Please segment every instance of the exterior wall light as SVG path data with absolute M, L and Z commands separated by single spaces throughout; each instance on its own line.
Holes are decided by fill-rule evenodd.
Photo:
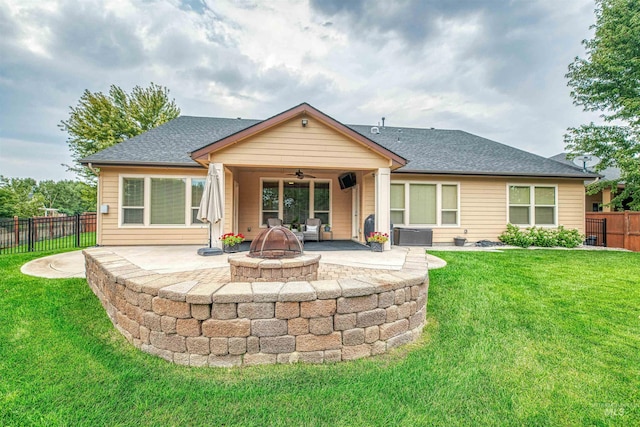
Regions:
M 306 119 L 302 119 L 301 121 L 302 127 L 306 127 L 308 123 L 308 120 Z

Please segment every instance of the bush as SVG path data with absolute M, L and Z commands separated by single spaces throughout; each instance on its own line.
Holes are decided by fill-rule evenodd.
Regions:
M 508 245 L 518 246 L 524 248 L 532 246 L 543 247 L 558 247 L 574 248 L 582 244 L 584 237 L 577 229 L 565 229 L 562 225 L 555 229 L 551 229 L 539 227 L 529 227 L 523 230 L 513 224 L 507 224 L 507 230 L 498 237 L 500 241 Z

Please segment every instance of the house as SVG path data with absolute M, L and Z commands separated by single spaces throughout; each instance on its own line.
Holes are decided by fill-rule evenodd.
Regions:
M 594 194 L 585 194 L 585 212 L 611 212 L 611 207 L 607 206 L 615 195 L 615 191 L 612 195 L 611 189 L 605 189 Z M 620 190 L 624 188 L 624 183 L 620 181 L 621 173 L 620 169 L 613 167 L 609 167 L 601 171 L 595 179 L 590 179 L 585 181 L 585 187 L 597 180 L 614 181 L 618 182 L 617 189 Z M 577 166 L 572 161 L 567 159 L 567 153 L 563 152 L 549 158 L 550 159 L 575 167 Z M 627 201 L 623 202 L 622 210 L 628 210 Z
M 207 226 L 198 221 L 197 212 L 208 165 L 214 164 L 224 185 L 224 220 L 213 228 L 214 237 L 226 232 L 242 232 L 250 241 L 264 229 L 268 218 L 279 217 L 287 224 L 313 216 L 332 225 L 332 239 L 365 241 L 364 221 L 371 214 L 375 214 L 375 231 L 390 232 L 390 226 L 433 230 L 433 244 L 451 244 L 455 236 L 465 236 L 469 241 L 496 240 L 508 223 L 584 229 L 584 181 L 596 177 L 591 173 L 462 131 L 343 124 L 308 104 L 304 103 L 264 120 L 256 120 L 181 116 L 161 126 L 83 159 L 82 163 L 98 170 L 98 222 L 97 241 L 99 245 L 201 244 L 208 240 Z

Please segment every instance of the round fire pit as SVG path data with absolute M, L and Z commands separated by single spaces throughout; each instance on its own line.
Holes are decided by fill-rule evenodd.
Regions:
M 249 252 L 249 256 L 255 258 L 272 259 L 293 258 L 302 255 L 303 251 L 302 243 L 298 239 L 295 234 L 288 229 L 282 226 L 275 226 L 262 231 L 251 243 Z
M 320 255 L 304 255 L 302 244 L 293 232 L 281 225 L 263 230 L 251 243 L 249 254 L 236 256 L 229 258 L 231 282 L 277 282 L 308 281 L 317 280 Z

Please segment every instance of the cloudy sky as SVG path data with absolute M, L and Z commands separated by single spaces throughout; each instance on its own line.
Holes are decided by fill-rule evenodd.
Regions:
M 151 81 L 169 88 L 183 115 L 264 119 L 305 101 L 344 123 L 376 125 L 383 115 L 388 126 L 460 129 L 548 157 L 562 151 L 565 128 L 594 119 L 572 104 L 564 76 L 573 57 L 585 54 L 580 41 L 591 36 L 589 28 L 594 22 L 594 0 L 309 0 L 238 1 L 200 0 L 46 0 L 0 0 L 0 174 L 9 177 L 33 177 L 39 180 L 75 178 L 60 164 L 71 162 L 65 134 L 58 127 L 85 90 L 106 93 L 112 83 L 129 91 L 136 85 L 147 87 Z

